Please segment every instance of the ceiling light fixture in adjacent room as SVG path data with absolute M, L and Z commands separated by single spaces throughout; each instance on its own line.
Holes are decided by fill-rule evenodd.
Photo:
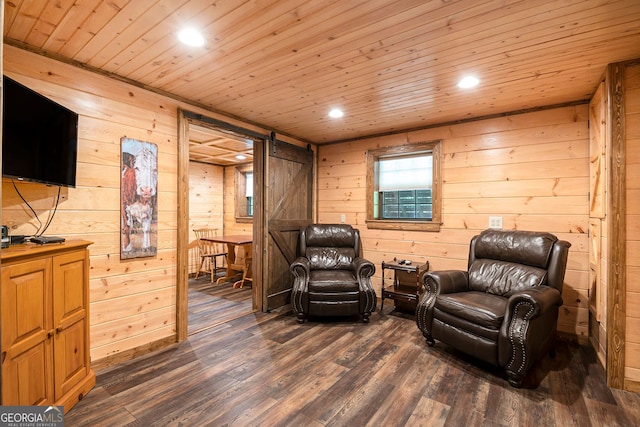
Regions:
M 234 157 L 238 160 L 245 160 L 247 157 L 245 155 L 239 154 Z
M 479 79 L 474 76 L 469 75 L 464 77 L 458 82 L 457 86 L 464 89 L 471 88 L 477 86 L 479 83 Z
M 340 118 L 344 116 L 344 112 L 341 110 L 337 108 L 334 108 L 328 113 L 329 117 L 334 118 Z
M 185 28 L 178 33 L 178 37 L 180 41 L 189 46 L 197 47 L 204 46 L 205 40 L 201 33 L 197 30 L 192 28 Z

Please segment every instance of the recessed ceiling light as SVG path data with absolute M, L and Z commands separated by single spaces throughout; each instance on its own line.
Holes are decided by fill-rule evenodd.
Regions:
M 335 108 L 331 110 L 328 115 L 332 118 L 339 118 L 344 116 L 344 112 L 342 110 Z
M 457 86 L 460 88 L 471 88 L 477 86 L 479 83 L 479 79 L 473 76 L 465 76 L 458 82 Z
M 204 38 L 198 30 L 191 28 L 185 28 L 179 32 L 178 37 L 180 41 L 189 46 L 198 47 L 203 46 L 205 42 Z
M 236 155 L 235 158 L 238 160 L 245 160 L 247 157 L 244 155 L 238 154 L 240 155 Z

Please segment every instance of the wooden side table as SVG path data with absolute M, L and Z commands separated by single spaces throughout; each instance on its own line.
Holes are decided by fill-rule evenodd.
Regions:
M 420 282 L 420 278 L 423 273 L 428 271 L 429 265 L 428 261 L 423 264 L 399 264 L 396 260 L 389 262 L 382 262 L 382 286 L 381 313 L 383 310 L 385 298 L 394 299 L 396 308 L 411 310 L 415 311 L 418 300 L 422 292 L 422 286 Z M 393 282 L 390 287 L 385 287 L 385 270 L 390 268 L 394 272 Z

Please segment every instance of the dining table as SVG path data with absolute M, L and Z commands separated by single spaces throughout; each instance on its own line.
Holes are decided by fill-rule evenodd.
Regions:
M 242 280 L 235 283 L 234 288 L 243 284 L 245 279 L 252 277 L 251 265 L 252 251 L 252 235 L 223 235 L 219 236 L 204 237 L 201 239 L 209 242 L 226 244 L 227 248 L 227 267 L 225 276 L 217 279 L 216 284 L 229 281 L 242 272 Z M 244 250 L 244 257 L 237 260 L 236 248 L 241 246 Z

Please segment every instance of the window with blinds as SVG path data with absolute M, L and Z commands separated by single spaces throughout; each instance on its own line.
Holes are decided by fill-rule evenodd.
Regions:
M 369 193 L 367 211 L 367 225 L 371 228 L 384 228 L 421 230 L 430 231 L 439 230 L 441 220 L 439 195 L 441 186 L 440 165 L 440 149 L 441 141 L 430 142 L 373 150 L 367 153 L 367 188 Z
M 245 193 L 247 206 L 247 216 L 252 217 L 253 215 L 253 173 L 248 171 L 245 175 L 246 181 L 245 185 L 246 189 Z
M 433 172 L 433 160 L 431 152 L 405 157 L 380 158 L 378 162 L 378 192 L 374 209 L 380 219 L 432 219 L 432 194 Z
M 254 174 L 253 174 L 252 165 L 241 165 L 235 167 L 235 214 L 236 222 L 248 223 L 253 221 L 254 208 L 253 185 Z

